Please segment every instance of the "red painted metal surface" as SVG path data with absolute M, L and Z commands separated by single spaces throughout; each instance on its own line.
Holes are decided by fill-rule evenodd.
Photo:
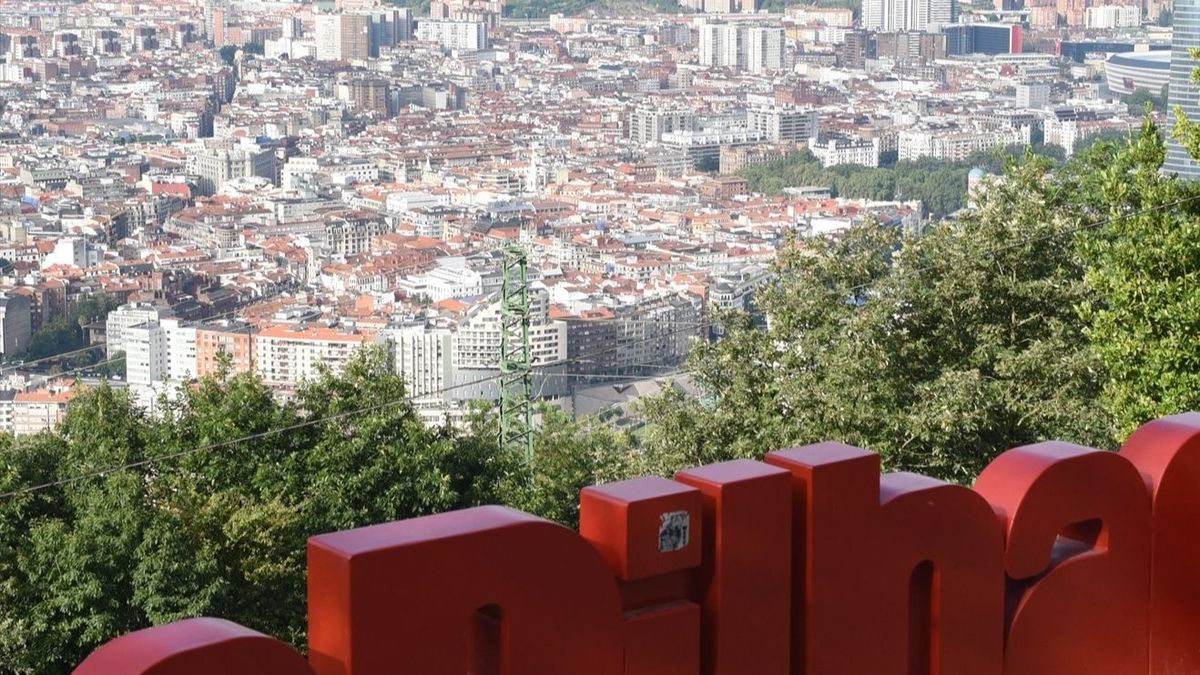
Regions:
M 503 507 L 482 507 L 318 536 L 309 542 L 310 658 L 317 675 L 366 675 L 397 672 L 430 675 L 460 675 L 469 672 L 473 653 L 484 652 L 501 673 L 540 675 L 618 675 L 621 671 L 622 628 L 620 599 L 615 581 L 595 550 L 571 530 Z M 481 611 L 501 620 L 497 636 L 480 635 Z
M 698 567 L 701 562 L 701 518 L 702 498 L 699 490 L 662 478 L 649 477 L 585 488 L 580 496 L 580 535 L 595 547 L 618 578 L 627 581 L 635 581 Z M 688 538 L 685 546 L 662 546 L 661 535 L 672 517 L 688 524 L 686 532 L 675 536 Z
M 819 673 L 826 675 L 941 673 L 1000 675 L 1003 617 L 1002 533 L 988 503 L 970 490 L 913 474 L 880 475 L 878 456 L 860 449 L 831 442 L 769 454 L 766 461 L 788 469 L 793 476 L 795 581 L 792 674 Z
M 1138 470 L 1146 483 L 1152 502 L 1150 620 L 1150 646 L 1151 672 L 1157 675 L 1181 675 L 1185 673 L 1200 673 L 1200 560 L 1200 414 L 1191 413 L 1152 421 L 1133 434 L 1120 451 Z
M 758 462 L 739 460 L 678 472 L 676 479 L 699 489 L 704 497 L 704 536 L 705 546 L 698 587 L 704 612 L 701 636 L 702 672 L 708 675 L 787 675 L 790 649 L 791 561 L 790 531 L 792 513 L 790 475 L 786 471 Z
M 76 675 L 313 675 L 310 667 L 294 649 L 275 639 L 223 619 L 195 618 L 128 634 L 115 639 L 91 655 L 74 670 Z
M 193 619 L 121 636 L 99 649 L 75 670 L 79 675 L 385 675 L 618 675 L 782 674 L 807 675 L 1193 675 L 1200 672 L 1200 427 L 1200 414 L 1153 421 L 1134 434 L 1118 454 L 1050 442 L 1011 450 L 992 462 L 971 490 L 912 474 L 880 475 L 877 455 L 830 442 L 768 454 L 765 462 L 738 461 L 683 471 L 673 480 L 643 479 L 589 488 L 581 497 L 581 534 L 506 508 L 485 507 L 313 537 L 309 544 L 309 662 L 279 641 L 222 620 Z
M 1145 672 L 1148 666 L 1148 627 L 1150 512 L 1148 496 L 1137 470 L 1121 455 L 1060 443 L 1044 443 L 1011 450 L 997 458 L 981 474 L 974 488 L 993 505 L 1006 531 L 1005 569 L 1008 579 L 1008 623 L 1005 672 L 1014 675 L 1061 675 L 1066 672 L 1111 675 Z

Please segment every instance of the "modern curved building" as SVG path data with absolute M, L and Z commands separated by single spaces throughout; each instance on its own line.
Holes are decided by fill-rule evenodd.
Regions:
M 1200 0 L 1176 0 L 1174 6 L 1169 101 L 1171 110 L 1181 107 L 1192 122 L 1200 122 L 1200 87 L 1190 82 L 1191 73 L 1200 63 L 1191 57 L 1188 49 L 1200 47 Z M 1168 136 L 1167 156 L 1162 171 L 1190 179 L 1200 179 L 1200 165 L 1190 157 L 1185 149 Z
M 1168 49 L 1154 51 L 1114 53 L 1105 62 L 1105 77 L 1107 87 L 1111 93 L 1122 96 L 1131 94 L 1137 89 L 1143 89 L 1157 96 L 1170 81 L 1172 54 Z

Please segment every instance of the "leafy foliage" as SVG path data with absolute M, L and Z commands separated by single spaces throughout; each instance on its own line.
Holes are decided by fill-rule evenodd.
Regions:
M 804 149 L 780 161 L 765 165 L 747 167 L 738 173 L 749 181 L 751 190 L 768 194 L 778 194 L 784 187 L 818 185 L 830 187 L 836 196 L 876 200 L 921 200 L 930 215 L 938 217 L 958 211 L 966 205 L 967 173 L 976 167 L 995 173 L 1003 169 L 1006 159 L 1024 152 L 1024 147 L 1014 147 L 995 152 L 978 153 L 964 162 L 952 163 L 929 159 L 899 162 L 892 166 L 876 168 L 848 165 L 825 168 L 809 150 Z M 1061 149 L 1044 145 L 1038 152 L 1058 160 L 1062 158 Z
M 95 647 L 119 634 L 150 625 L 200 615 L 222 616 L 303 646 L 305 639 L 305 541 L 311 535 L 486 503 L 508 502 L 531 512 L 573 523 L 579 487 L 640 473 L 629 439 L 611 430 L 582 435 L 563 414 L 545 410 L 534 466 L 496 445 L 494 417 L 482 409 L 466 432 L 428 428 L 405 399 L 404 386 L 381 350 L 363 350 L 338 375 L 328 374 L 302 387 L 293 403 L 280 404 L 259 379 L 247 374 L 208 378 L 160 405 L 167 415 L 150 419 L 133 407 L 125 393 L 105 386 L 78 394 L 60 430 L 15 440 L 0 435 L 0 492 L 67 479 L 62 485 L 0 500 L 0 673 L 67 673 Z M 106 468 L 160 457 L 175 457 L 130 469 L 70 480 Z
M 1113 413 L 1114 432 L 1122 437 L 1147 420 L 1166 414 L 1200 409 L 1200 295 L 1197 291 L 1200 274 L 1200 191 L 1195 184 L 1163 175 L 1161 170 L 1167 147 L 1157 128 L 1149 120 L 1125 150 L 1110 143 L 1096 146 L 1077 170 L 1087 202 L 1098 218 L 1111 219 L 1105 227 L 1090 231 L 1080 247 L 1089 264 L 1087 280 L 1097 291 L 1096 301 L 1085 307 L 1091 339 L 1107 370 L 1104 391 L 1106 405 Z M 1185 147 L 1198 148 L 1198 129 L 1194 124 L 1175 130 Z
M 1166 111 L 1169 98 L 1169 85 L 1163 85 L 1160 92 L 1156 94 L 1144 88 L 1136 88 L 1132 94 L 1124 97 L 1123 101 L 1127 104 L 1130 114 L 1140 114 L 1146 111 L 1148 105 L 1152 111 Z
M 1011 446 L 1053 436 L 1095 445 L 1108 441 L 1106 419 L 1095 403 L 1100 385 L 1096 358 L 1087 347 L 1077 307 L 1091 298 L 1070 232 L 1079 220 L 1071 186 L 1049 174 L 1053 162 L 1030 154 L 1010 166 L 1004 181 L 990 185 L 977 211 L 913 237 L 871 222 L 851 229 L 843 238 L 799 240 L 779 257 L 778 282 L 760 300 L 770 326 L 762 331 L 743 315 L 726 318 L 727 339 L 695 351 L 689 364 L 710 405 L 669 394 L 648 404 L 650 453 L 688 464 L 759 455 L 771 449 L 832 438 L 880 451 L 888 468 L 914 470 L 952 480 L 968 480 L 995 455 Z
M 71 310 L 68 317 L 47 322 L 33 335 L 25 355 L 26 359 L 40 359 L 80 349 L 86 345 L 85 340 L 84 327 L 93 321 L 106 318 L 108 314 L 119 306 L 120 302 L 115 296 L 102 294 L 81 298 Z M 78 363 L 79 366 L 88 365 L 99 358 L 98 353 L 85 355 L 89 363 Z

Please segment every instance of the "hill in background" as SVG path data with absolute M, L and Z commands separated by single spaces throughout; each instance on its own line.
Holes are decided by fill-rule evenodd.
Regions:
M 506 16 L 518 18 L 543 18 L 555 14 L 570 16 L 580 15 L 623 16 L 669 13 L 674 14 L 691 12 L 674 0 L 509 0 Z M 761 9 L 771 12 L 782 12 L 788 5 L 811 4 L 822 7 L 850 7 L 858 17 L 862 0 L 818 0 L 814 2 L 804 2 L 800 0 L 764 0 Z M 416 16 L 427 15 L 430 0 L 390 0 L 393 5 L 413 8 Z

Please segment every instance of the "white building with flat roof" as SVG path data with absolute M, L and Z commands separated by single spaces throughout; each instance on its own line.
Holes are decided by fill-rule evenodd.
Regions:
M 419 22 L 416 32 L 417 40 L 436 43 L 446 49 L 466 51 L 476 51 L 485 50 L 490 47 L 490 43 L 487 24 L 481 21 L 464 21 L 423 19 Z

